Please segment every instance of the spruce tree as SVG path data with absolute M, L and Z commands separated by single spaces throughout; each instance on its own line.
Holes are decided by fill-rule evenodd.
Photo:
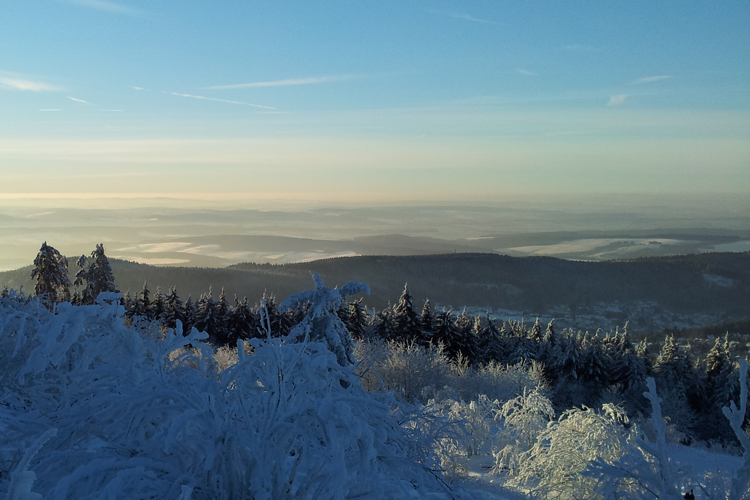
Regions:
M 164 295 L 161 292 L 160 287 L 157 286 L 157 289 L 149 308 L 148 316 L 153 319 L 157 321 L 162 321 L 164 315 L 166 310 L 166 304 Z
M 189 295 L 188 300 L 185 302 L 183 312 L 183 333 L 186 334 L 191 331 L 195 324 L 195 306 L 191 295 Z
M 216 303 L 213 298 L 212 287 L 209 287 L 209 290 L 207 294 L 202 294 L 197 304 L 195 314 L 195 322 L 194 326 L 200 331 L 205 331 L 215 342 L 214 334 L 216 330 L 217 323 L 216 320 L 217 318 Z
M 67 258 L 63 256 L 53 247 L 48 245 L 44 241 L 34 261 L 34 268 L 31 274 L 31 278 L 36 278 L 35 291 L 35 296 L 39 297 L 42 302 L 48 309 L 53 310 L 56 304 L 70 299 L 70 288 L 71 284 L 68 275 L 68 262 Z
M 390 335 L 390 339 L 401 342 L 411 342 L 415 341 L 421 337 L 421 325 L 420 318 L 414 310 L 413 303 L 413 298 L 408 288 L 406 284 L 397 304 L 393 307 L 393 313 L 391 318 Z
M 76 274 L 74 283 L 76 287 L 80 286 L 84 286 L 80 295 L 80 304 L 93 304 L 100 293 L 107 292 L 117 292 L 115 284 L 115 279 L 109 261 L 105 254 L 104 246 L 101 243 L 96 245 L 95 250 L 91 252 L 90 261 L 83 255 L 79 258 L 77 263 L 79 270 Z
M 222 287 L 218 301 L 216 304 L 216 309 L 215 328 L 214 335 L 218 344 L 224 345 L 229 343 L 231 334 L 228 323 L 230 314 L 230 309 L 227 300 L 224 288 Z
M 229 329 L 228 344 L 234 346 L 239 338 L 247 339 L 258 337 L 258 328 L 257 319 L 245 296 L 241 302 L 235 295 L 235 307 L 230 311 Z
M 436 315 L 433 337 L 435 343 L 443 346 L 445 354 L 450 358 L 455 360 L 461 348 L 461 342 L 460 333 L 456 325 L 456 317 L 449 311 L 444 310 Z
M 179 319 L 183 324 L 183 328 L 185 328 L 183 313 L 184 306 L 177 292 L 176 285 L 170 288 L 165 300 L 165 309 L 162 317 L 162 321 L 165 327 L 172 329 L 176 328 L 176 323 Z
M 348 312 L 345 323 L 350 334 L 355 339 L 363 339 L 369 323 L 369 319 L 366 308 L 362 303 L 362 299 L 348 303 Z
M 383 340 L 387 340 L 389 334 L 390 312 L 391 308 L 387 307 L 379 312 L 373 311 L 373 317 L 371 322 L 366 331 L 366 339 Z
M 431 303 L 429 299 L 426 299 L 421 312 L 420 321 L 420 337 L 418 340 L 419 345 L 427 346 L 433 343 L 433 338 L 434 320 Z
M 502 348 L 500 332 L 491 318 L 488 311 L 486 317 L 486 325 L 481 328 L 478 336 L 477 355 L 479 361 L 486 364 L 492 361 L 500 363 L 504 356 L 504 351 Z
M 542 334 L 542 328 L 538 317 L 537 317 L 533 326 L 528 335 L 528 338 L 538 344 L 542 342 L 543 335 Z
M 144 281 L 143 289 L 136 300 L 135 298 L 132 316 L 149 317 L 151 309 L 151 305 L 150 292 L 148 286 L 147 281 Z

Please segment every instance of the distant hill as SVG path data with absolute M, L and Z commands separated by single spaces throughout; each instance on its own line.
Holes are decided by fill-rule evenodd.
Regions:
M 266 291 L 284 300 L 289 294 L 312 287 L 309 271 L 318 272 L 329 285 L 340 285 L 350 280 L 363 281 L 370 285 L 373 294 L 364 301 L 371 307 L 382 308 L 390 301 L 396 301 L 406 282 L 418 303 L 429 297 L 434 304 L 458 306 L 466 305 L 541 312 L 554 306 L 584 307 L 596 302 L 651 300 L 674 311 L 750 317 L 750 252 L 718 253 L 599 262 L 580 262 L 547 257 L 514 257 L 492 254 L 468 253 L 410 256 L 367 256 L 335 258 L 304 263 L 277 265 L 244 263 L 225 268 L 189 268 L 152 266 L 113 259 L 112 264 L 118 287 L 123 291 L 138 292 L 146 279 L 152 292 L 159 286 L 164 291 L 175 284 L 184 300 L 189 294 L 196 298 L 212 286 L 216 294 L 223 285 L 231 298 L 235 293 L 256 302 Z M 29 267 L 0 274 L 0 285 L 33 290 Z

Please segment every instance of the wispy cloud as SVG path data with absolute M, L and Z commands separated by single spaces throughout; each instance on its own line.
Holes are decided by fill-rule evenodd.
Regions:
M 606 105 L 610 107 L 622 105 L 626 100 L 629 96 L 629 94 L 621 94 L 617 95 L 611 95 L 609 101 Z
M 75 102 L 85 104 L 90 104 L 90 103 L 82 99 L 77 98 L 69 96 L 67 98 Z
M 16 75 L 0 73 L 0 88 L 14 90 L 38 92 L 53 91 L 57 91 L 64 90 L 60 87 L 44 82 L 30 80 Z
M 137 91 L 141 91 L 145 90 L 144 88 L 135 86 L 130 86 L 128 87 Z
M 520 68 L 516 68 L 516 72 L 521 75 L 526 76 L 534 77 L 535 76 L 539 76 L 535 72 L 528 70 Z
M 658 75 L 656 76 L 652 76 L 640 78 L 631 83 L 633 84 L 631 85 L 636 85 L 640 84 L 649 83 L 653 82 L 668 79 L 673 77 L 670 75 Z
M 313 77 L 307 78 L 289 79 L 273 81 L 257 82 L 216 86 L 206 87 L 206 89 L 216 90 L 227 89 L 253 88 L 264 87 L 288 86 L 299 85 L 305 85 L 335 82 L 354 79 L 356 75 L 333 75 L 331 76 Z
M 277 108 L 261 105 L 238 101 L 228 100 L 195 95 L 172 92 L 166 91 L 161 91 L 163 93 L 180 97 L 189 98 L 212 101 L 234 104 L 273 110 Z
M 466 13 L 452 12 L 439 11 L 430 9 L 429 12 L 436 14 L 442 15 L 466 21 L 478 23 L 502 26 L 503 24 L 495 21 L 479 18 Z
M 599 48 L 587 45 L 579 44 L 571 44 L 564 46 L 564 50 L 571 52 L 592 53 L 603 52 L 603 50 Z
M 138 11 L 129 7 L 113 2 L 106 0 L 56 0 L 56 1 L 69 4 L 102 11 L 121 14 L 134 14 Z

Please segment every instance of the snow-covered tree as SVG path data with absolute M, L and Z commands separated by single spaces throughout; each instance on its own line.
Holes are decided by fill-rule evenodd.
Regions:
M 166 300 L 164 295 L 161 290 L 158 286 L 151 302 L 148 314 L 148 317 L 157 321 L 162 321 L 164 314 L 166 310 Z
M 398 301 L 393 308 L 393 313 L 390 318 L 391 322 L 389 329 L 389 340 L 408 342 L 415 341 L 421 337 L 421 325 L 420 318 L 414 309 L 413 302 L 413 298 L 406 284 L 402 293 Z
M 429 345 L 433 343 L 434 317 L 430 300 L 426 299 L 421 312 L 420 319 L 420 330 L 421 336 L 417 341 L 422 345 Z
M 455 359 L 460 351 L 462 340 L 461 333 L 458 328 L 455 317 L 449 311 L 443 310 L 437 314 L 434 324 L 433 337 L 435 343 L 442 345 L 447 356 L 451 359 Z
M 66 257 L 62 255 L 53 247 L 44 242 L 41 247 L 34 261 L 34 268 L 31 274 L 31 278 L 36 279 L 35 290 L 35 294 L 45 305 L 50 310 L 54 309 L 55 305 L 59 303 L 70 299 L 70 288 L 71 284 L 68 275 L 68 261 Z
M 91 252 L 89 260 L 83 255 L 79 258 L 77 263 L 79 270 L 76 274 L 74 283 L 76 287 L 81 286 L 85 287 L 81 290 L 80 301 L 83 304 L 93 304 L 100 293 L 107 292 L 117 292 L 115 284 L 115 279 L 108 259 L 105 254 L 104 246 L 101 243 L 96 245 L 95 250 Z
M 170 288 L 165 298 L 165 305 L 163 314 L 161 320 L 165 327 L 175 329 L 178 320 L 185 324 L 184 319 L 184 305 L 177 292 L 176 286 Z
M 301 322 L 292 328 L 288 336 L 289 340 L 297 342 L 319 341 L 325 342 L 328 347 L 336 356 L 337 361 L 344 367 L 355 363 L 353 342 L 345 324 L 338 317 L 337 312 L 348 296 L 360 293 L 370 294 L 370 289 L 366 284 L 359 282 L 348 282 L 340 288 L 330 288 L 325 286 L 321 277 L 317 273 L 312 273 L 315 286 L 314 290 L 301 292 L 292 295 L 283 302 L 280 307 L 281 311 L 300 309 L 309 304 L 304 317 Z
M 345 323 L 352 337 L 358 339 L 362 339 L 365 337 L 365 333 L 369 325 L 370 319 L 366 308 L 362 302 L 361 297 L 359 300 L 347 303 L 346 318 Z
M 211 286 L 206 294 L 202 294 L 196 306 L 194 327 L 209 334 L 209 338 L 215 339 L 213 336 L 217 330 L 218 322 L 218 317 L 216 303 L 213 298 L 212 287 Z

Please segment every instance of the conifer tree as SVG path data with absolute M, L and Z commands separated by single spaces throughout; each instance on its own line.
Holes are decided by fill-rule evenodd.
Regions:
M 553 365 L 558 379 L 567 379 L 578 380 L 578 370 L 580 356 L 579 345 L 573 332 L 569 332 L 560 339 L 560 355 L 556 359 Z
M 148 316 L 153 319 L 157 321 L 161 321 L 166 310 L 165 296 L 161 292 L 160 287 L 157 286 L 157 289 L 149 308 Z
M 366 331 L 366 338 L 371 339 L 384 340 L 388 339 L 390 318 L 390 307 L 387 307 L 379 312 L 373 311 L 373 318 L 369 326 Z
M 213 298 L 212 287 L 209 287 L 208 294 L 202 294 L 197 304 L 195 314 L 195 321 L 194 326 L 200 331 L 204 331 L 209 334 L 210 338 L 215 341 L 214 334 L 216 330 L 217 322 L 217 316 L 216 303 Z
M 170 288 L 165 300 L 165 308 L 162 317 L 162 321 L 165 327 L 172 329 L 176 328 L 176 323 L 179 319 L 183 324 L 183 328 L 185 327 L 184 314 L 183 310 L 184 306 L 177 292 L 176 285 Z
M 414 310 L 413 303 L 413 298 L 406 284 L 397 304 L 393 307 L 393 313 L 391 318 L 390 333 L 389 339 L 402 342 L 411 342 L 421 338 L 421 325 L 420 318 Z
M 581 370 L 579 374 L 588 383 L 591 393 L 592 400 L 596 400 L 599 394 L 605 387 L 609 385 L 609 378 L 608 365 L 603 346 L 597 332 L 591 339 L 585 337 L 580 363 Z
M 433 337 L 436 344 L 442 344 L 446 355 L 450 358 L 455 360 L 461 348 L 461 340 L 460 333 L 456 325 L 456 318 L 448 311 L 443 310 L 436 315 Z
M 553 318 L 548 324 L 543 337 L 542 341 L 547 344 L 551 347 L 555 346 L 557 342 L 557 336 L 553 326 L 554 320 Z
M 183 333 L 186 334 L 191 331 L 195 324 L 195 306 L 191 295 L 189 295 L 188 300 L 185 302 L 183 312 Z
M 734 373 L 735 367 L 729 351 L 728 334 L 723 340 L 717 336 L 714 345 L 707 355 L 704 364 L 703 378 L 702 382 L 704 399 L 703 412 L 716 416 L 720 414 L 722 408 L 728 400 L 733 399 L 734 393 L 737 387 L 737 378 Z
M 128 318 L 132 318 L 133 314 L 133 300 L 130 294 L 129 289 L 123 296 L 121 300 L 121 304 L 125 309 L 125 314 Z
M 538 317 L 537 317 L 533 326 L 528 335 L 528 338 L 538 344 L 541 343 L 543 337 L 542 334 L 542 328 Z
M 90 261 L 83 255 L 79 258 L 77 263 L 79 270 L 76 274 L 74 283 L 76 287 L 81 286 L 85 287 L 81 290 L 80 301 L 81 304 L 93 304 L 100 293 L 107 292 L 117 292 L 115 284 L 115 279 L 108 259 L 105 254 L 104 246 L 101 243 L 96 245 L 95 250 L 91 252 Z
M 363 339 L 369 323 L 369 319 L 366 308 L 362 303 L 362 299 L 348 303 L 348 312 L 345 323 L 352 337 L 356 339 Z
M 44 242 L 41 247 L 34 261 L 34 268 L 31 274 L 31 279 L 36 278 L 35 291 L 35 296 L 39 297 L 44 305 L 52 311 L 57 303 L 70 300 L 70 281 L 68 275 L 68 262 L 67 258 L 63 256 L 53 247 Z
M 247 296 L 240 302 L 235 294 L 235 306 L 230 312 L 229 329 L 228 344 L 234 346 L 239 338 L 247 339 L 257 337 L 258 333 L 258 322 L 248 302 Z
M 433 335 L 434 321 L 431 303 L 429 299 L 426 299 L 421 312 L 420 321 L 420 329 L 421 335 L 418 343 L 424 346 L 430 345 L 433 341 Z
M 138 297 L 134 302 L 134 306 L 132 310 L 133 311 L 132 316 L 149 317 L 151 309 L 151 305 L 150 292 L 148 286 L 147 281 L 144 281 L 143 289 L 142 290 Z
M 500 332 L 491 318 L 488 311 L 486 317 L 486 325 L 480 330 L 477 348 L 477 354 L 479 361 L 486 364 L 492 361 L 499 362 L 503 359 L 504 355 L 501 343 L 501 337 Z
M 231 336 L 230 329 L 228 328 L 229 314 L 230 312 L 224 288 L 222 287 L 221 292 L 216 307 L 215 330 L 213 334 L 218 344 L 223 345 L 228 344 Z

